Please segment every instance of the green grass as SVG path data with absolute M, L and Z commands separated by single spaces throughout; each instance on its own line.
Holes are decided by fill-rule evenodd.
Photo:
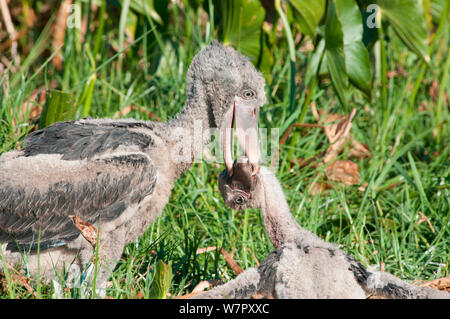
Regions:
M 444 66 L 448 55 L 449 31 L 444 32 L 437 44 L 413 105 L 409 103 L 410 88 L 420 72 L 419 58 L 402 46 L 388 30 L 392 38 L 386 51 L 388 71 L 402 66 L 408 75 L 388 79 L 387 109 L 382 107 L 380 98 L 376 96 L 370 104 L 355 90 L 350 106 L 359 108 L 353 123 L 352 134 L 357 140 L 368 145 L 372 154 L 371 159 L 357 159 L 361 181 L 368 184 L 363 192 L 357 186 L 345 187 L 337 185 L 325 194 L 312 196 L 307 187 L 314 179 L 318 169 L 310 166 L 289 165 L 293 159 L 313 157 L 324 151 L 329 143 L 319 129 L 295 129 L 299 134 L 295 144 L 286 143 L 281 149 L 278 176 L 284 188 L 291 211 L 300 224 L 328 241 L 338 244 L 367 266 L 384 264 L 385 270 L 412 282 L 449 276 L 450 244 L 449 215 L 450 209 L 449 179 L 450 161 L 448 126 L 448 101 L 441 97 L 435 101 L 430 97 L 429 88 L 434 79 L 440 84 L 445 74 Z M 97 33 L 89 31 L 82 46 L 78 41 L 78 29 L 68 29 L 64 45 L 60 50 L 64 58 L 64 68 L 58 71 L 52 66 L 50 56 L 35 51 L 35 58 L 23 72 L 6 72 L 0 80 L 0 154 L 22 146 L 23 138 L 33 127 L 23 109 L 24 102 L 41 86 L 50 89 L 53 80 L 58 88 L 70 93 L 74 97 L 77 119 L 88 114 L 93 117 L 111 117 L 130 104 L 138 107 L 125 115 L 137 119 L 166 121 L 182 108 L 185 98 L 185 75 L 190 61 L 196 52 L 206 45 L 205 26 L 197 23 L 198 13 L 188 9 L 185 15 L 190 31 L 170 32 L 144 24 L 142 34 L 149 33 L 152 37 L 142 37 L 121 56 L 111 48 L 124 42 L 123 23 L 119 34 L 109 20 L 104 21 L 104 40 L 99 42 Z M 219 253 L 211 252 L 197 255 L 196 250 L 201 247 L 217 246 L 234 253 L 234 258 L 243 269 L 256 265 L 251 251 L 261 262 L 273 248 L 265 232 L 259 212 L 255 210 L 237 212 L 225 207 L 217 186 L 217 178 L 223 167 L 203 162 L 194 165 L 175 185 L 168 204 L 160 216 L 138 240 L 125 248 L 121 261 L 115 269 L 107 295 L 114 298 L 151 297 L 157 261 L 172 262 L 173 278 L 169 292 L 172 297 L 190 292 L 200 280 L 219 279 L 227 281 L 235 276 Z M 289 49 L 284 39 L 275 50 L 272 74 L 273 82 L 266 86 L 267 103 L 260 112 L 260 127 L 275 128 L 283 127 L 290 101 Z M 31 285 L 37 293 L 33 295 L 19 284 L 13 283 L 10 272 L 5 274 L 8 287 L 0 292 L 0 298 L 51 298 L 54 289 L 29 278 Z M 342 109 L 331 87 L 322 84 L 317 86 L 311 99 L 319 109 L 342 113 Z M 294 106 L 302 108 L 305 89 L 302 82 L 311 53 L 297 51 L 297 97 Z M 309 109 L 303 119 L 303 123 L 315 123 Z M 85 296 L 83 292 L 73 291 L 65 295 L 80 298 Z M 450 81 L 445 81 L 441 91 L 450 94 Z M 418 223 L 423 214 L 428 217 L 432 228 L 426 222 Z M 158 52 L 162 58 L 158 63 L 154 57 Z M 346 151 L 340 158 L 346 159 Z

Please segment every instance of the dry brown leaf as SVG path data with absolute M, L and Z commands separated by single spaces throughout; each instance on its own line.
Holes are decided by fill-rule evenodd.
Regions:
M 254 259 L 256 266 L 259 267 L 260 265 L 259 261 L 251 249 L 247 247 L 244 248 L 249 251 Z
M 323 123 L 327 125 L 324 126 L 324 131 L 330 143 L 334 143 L 336 141 L 338 133 L 342 132 L 342 127 L 346 124 L 347 120 L 348 119 L 344 116 L 339 114 L 333 114 L 327 113 L 323 119 Z
M 320 118 L 320 115 L 316 107 L 315 103 L 311 102 L 310 104 L 310 108 L 314 118 L 315 118 L 316 122 L 319 122 Z
M 326 170 L 328 178 L 332 181 L 345 184 L 346 186 L 355 185 L 359 184 L 359 176 L 358 165 L 350 160 L 338 160 L 338 161 L 331 163 L 328 166 Z
M 200 254 L 208 252 L 214 251 L 218 249 L 216 246 L 211 246 L 209 247 L 199 248 L 197 249 L 196 254 Z
M 29 294 L 34 294 L 34 290 L 31 285 L 30 285 L 27 277 L 23 275 L 15 273 L 10 275 L 10 280 L 16 284 L 25 288 Z M 0 281 L 2 286 L 2 291 L 7 291 L 7 282 L 6 278 L 2 278 Z
M 335 146 L 331 146 L 327 151 L 330 155 L 333 151 L 339 151 L 333 155 L 337 156 L 337 153 L 341 151 L 342 147 L 348 139 L 350 142 L 351 147 L 349 156 L 359 158 L 371 158 L 371 153 L 368 146 L 355 140 L 350 134 L 351 122 L 357 110 L 353 109 L 348 118 L 343 115 L 329 113 L 325 113 L 323 120 L 324 126 L 322 126 L 325 134 L 327 137 L 330 144 L 335 143 Z M 311 108 L 314 116 L 317 122 L 320 122 L 320 117 L 324 112 L 321 110 L 317 111 L 314 105 Z M 331 158 L 326 158 L 325 162 L 329 162 L 333 160 L 332 155 Z
M 347 186 L 360 184 L 358 165 L 350 160 L 335 160 L 347 142 L 350 141 L 350 157 L 363 158 L 371 158 L 371 153 L 368 146 L 353 139 L 351 132 L 352 121 L 356 113 L 355 107 L 347 117 L 337 114 L 325 113 L 322 120 L 324 124 L 323 130 L 330 144 L 325 153 L 322 160 L 322 164 L 329 164 L 326 169 L 326 176 L 324 181 L 318 180 L 317 176 L 322 173 L 317 173 L 314 180 L 317 180 L 314 184 L 310 183 L 309 188 L 312 195 L 318 194 L 333 187 L 326 181 L 327 179 L 331 181 L 343 184 Z M 313 105 L 311 108 L 314 118 L 319 122 L 323 111 L 318 111 Z M 358 188 L 364 192 L 365 187 Z
M 37 295 L 33 288 L 30 284 L 28 278 L 20 272 L 14 267 L 10 264 L 6 263 L 7 268 L 11 271 L 10 277 L 11 281 L 15 283 L 24 287 L 28 292 L 32 294 L 36 297 Z M 6 291 L 8 287 L 7 288 L 8 284 L 7 281 L 5 277 L 0 278 L 0 285 L 3 291 Z
M 11 277 L 13 281 L 15 281 L 19 283 L 25 288 L 26 288 L 29 293 L 33 294 L 34 292 L 34 290 L 30 284 L 27 277 L 22 275 L 13 274 Z
M 323 129 L 330 143 L 333 143 L 336 139 L 336 135 L 342 130 L 342 126 L 347 122 L 347 118 L 343 115 L 332 113 L 328 113 L 327 111 L 319 110 L 316 109 L 315 104 L 311 103 L 311 109 L 316 122 L 321 122 L 329 125 L 323 125 Z M 356 109 L 353 109 L 351 113 L 356 112 Z M 354 115 L 354 113 L 351 117 L 350 122 Z M 322 114 L 323 116 L 322 122 L 321 119 Z
M 352 138 L 351 142 L 350 157 L 361 158 L 371 158 L 371 153 L 367 145 L 359 142 L 355 140 Z
M 366 299 L 387 299 L 387 298 L 379 296 L 368 294 L 370 295 L 366 295 Z
M 354 108 L 350 114 L 348 118 L 340 120 L 337 124 L 333 124 L 329 126 L 324 127 L 325 134 L 326 134 L 331 145 L 329 146 L 323 159 L 323 163 L 328 163 L 334 160 L 340 152 L 347 141 L 351 138 L 350 134 L 350 130 L 352 125 L 352 120 L 356 113 L 356 108 Z
M 81 235 L 93 246 L 94 250 L 97 244 L 97 230 L 94 225 L 88 222 L 83 221 L 79 216 L 73 215 L 69 215 L 69 217 L 72 221 L 77 229 L 79 230 L 81 234 Z
M 417 224 L 422 224 L 420 223 L 425 222 L 427 223 L 429 227 L 433 234 L 434 233 L 435 233 L 434 227 L 432 225 L 429 218 L 424 214 L 420 211 L 419 212 L 421 216 L 422 217 L 418 220 Z
M 238 275 L 243 272 L 243 270 L 237 263 L 229 253 L 223 249 L 222 248 L 220 252 L 225 259 L 227 263 L 236 275 Z
M 449 292 L 450 294 L 450 277 L 442 277 L 444 278 L 440 278 L 433 280 L 429 281 L 419 284 L 419 286 L 432 288 L 437 289 L 443 291 Z

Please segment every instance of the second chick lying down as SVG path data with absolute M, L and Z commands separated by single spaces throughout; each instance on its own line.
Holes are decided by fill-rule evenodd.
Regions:
M 239 299 L 260 298 L 298 298 L 323 299 L 328 298 L 361 299 L 369 295 L 399 299 L 426 298 L 450 298 L 450 294 L 429 288 L 412 285 L 388 273 L 370 271 L 352 256 L 331 243 L 324 241 L 299 225 L 291 214 L 281 186 L 274 173 L 262 166 L 259 174 L 253 176 L 251 166 L 246 159 L 241 159 L 233 165 L 233 175 L 229 176 L 225 170 L 219 178 L 219 188 L 227 206 L 235 209 L 260 208 L 265 228 L 275 249 L 257 268 L 249 268 L 229 282 L 196 296 L 196 298 L 235 298 Z

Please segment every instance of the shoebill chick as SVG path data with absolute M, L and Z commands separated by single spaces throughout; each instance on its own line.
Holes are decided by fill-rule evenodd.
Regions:
M 265 167 L 261 167 L 260 172 L 254 176 L 251 166 L 246 158 L 241 157 L 234 163 L 232 176 L 228 175 L 226 170 L 219 176 L 219 188 L 227 206 L 237 210 L 252 208 L 260 209 L 265 229 L 275 249 L 257 268 L 249 268 L 229 282 L 197 296 L 195 298 L 312 298 L 366 298 L 366 294 L 390 298 L 408 299 L 413 298 L 450 298 L 450 294 L 433 289 L 412 285 L 388 273 L 369 271 L 351 255 L 340 249 L 335 245 L 324 241 L 298 224 L 291 213 L 281 186 L 274 173 Z
M 96 287 L 103 296 L 107 281 L 120 258 L 125 245 L 136 240 L 159 215 L 167 203 L 176 180 L 188 170 L 205 145 L 209 142 L 215 129 L 220 131 L 225 163 L 232 174 L 232 127 L 236 126 L 239 141 L 247 141 L 243 148 L 250 160 L 255 174 L 258 170 L 259 161 L 257 128 L 259 108 L 265 103 L 264 79 L 248 58 L 231 48 L 214 41 L 194 56 L 187 72 L 186 83 L 186 102 L 180 112 L 172 119 L 165 123 L 127 119 L 85 119 L 55 123 L 26 136 L 24 149 L 3 154 L 0 158 L 0 252 L 10 266 L 25 267 L 33 275 L 40 274 L 41 279 L 49 281 L 63 271 L 69 275 L 69 281 L 87 277 L 85 282 L 90 283 L 96 278 Z M 98 228 L 98 272 L 95 277 L 91 271 L 94 254 L 93 245 L 84 238 L 73 222 L 75 217 Z M 4 266 L 1 258 L 0 269 Z

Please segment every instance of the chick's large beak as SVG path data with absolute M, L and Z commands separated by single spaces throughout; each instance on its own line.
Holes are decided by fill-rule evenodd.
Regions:
M 260 163 L 259 141 L 258 134 L 258 118 L 259 108 L 246 102 L 246 101 L 236 97 L 226 114 L 221 129 L 221 143 L 222 143 L 224 159 L 228 175 L 232 177 L 233 171 L 233 125 L 235 125 L 238 141 L 240 145 L 253 168 L 253 174 L 259 173 Z

